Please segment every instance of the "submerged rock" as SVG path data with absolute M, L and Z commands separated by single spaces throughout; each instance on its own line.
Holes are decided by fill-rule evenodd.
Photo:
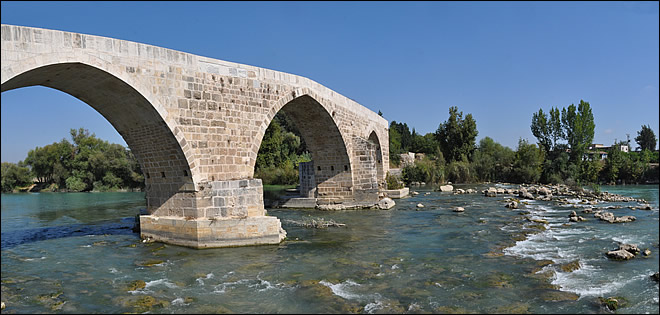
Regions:
M 135 280 L 131 282 L 130 282 L 128 286 L 127 287 L 127 291 L 133 291 L 141 289 L 146 287 L 146 285 L 145 281 L 141 280 Z
M 578 299 L 580 295 L 570 292 L 563 291 L 557 290 L 546 290 L 541 293 L 540 294 L 541 299 L 545 301 L 556 301 L 554 302 L 563 301 L 574 301 Z
M 625 298 L 621 297 L 609 297 L 607 298 L 599 297 L 599 300 L 601 304 L 611 311 L 617 310 L 619 308 L 624 307 L 627 305 L 627 301 Z
M 649 277 L 653 280 L 657 282 L 660 282 L 660 272 L 657 272 L 653 274 Z
M 581 265 L 578 259 L 574 261 L 564 264 L 560 265 L 559 267 L 562 271 L 567 272 L 571 272 L 577 270 L 581 268 Z

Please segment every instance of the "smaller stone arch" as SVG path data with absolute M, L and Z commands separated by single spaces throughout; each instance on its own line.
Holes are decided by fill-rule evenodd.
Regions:
M 305 141 L 312 156 L 312 165 L 307 167 L 313 171 L 314 184 L 309 190 L 314 190 L 313 197 L 316 197 L 319 203 L 335 203 L 353 200 L 352 163 L 347 143 L 332 113 L 336 113 L 337 109 L 322 103 L 316 95 L 304 89 L 299 89 L 287 94 L 271 107 L 261 126 L 252 149 L 250 163 L 253 173 L 259 148 L 267 128 L 277 113 L 282 111 L 293 120 Z

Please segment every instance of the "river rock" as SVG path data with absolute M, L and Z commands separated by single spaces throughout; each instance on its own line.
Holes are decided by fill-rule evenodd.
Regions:
M 395 202 L 390 198 L 382 198 L 378 203 L 378 208 L 384 210 L 390 209 L 391 208 L 395 206 Z
M 633 255 L 637 255 L 640 251 L 640 250 L 637 245 L 631 244 L 620 244 L 618 249 L 621 250 L 625 250 L 633 254 Z
M 466 210 L 462 207 L 456 207 L 452 210 L 455 212 L 463 212 Z
M 484 191 L 484 195 L 487 197 L 496 197 L 497 195 L 497 189 L 493 187 L 491 187 Z
M 658 272 L 655 273 L 650 276 L 652 280 L 657 281 L 655 282 L 660 282 L 660 273 Z
M 649 256 L 651 255 L 651 251 L 648 249 L 646 249 L 642 252 L 644 256 Z
M 506 204 L 505 207 L 507 208 L 514 209 L 518 209 L 519 207 L 519 205 L 517 201 L 516 200 L 512 200 L 512 201 Z
M 411 194 L 414 196 L 419 195 L 419 192 L 415 191 L 414 190 Z
M 551 192 L 548 188 L 544 187 L 540 187 L 537 191 L 537 194 L 542 195 L 550 195 L 551 193 Z
M 421 203 L 419 203 L 415 206 L 418 208 L 422 208 L 425 206 Z
M 600 297 L 599 299 L 602 305 L 604 306 L 611 311 L 617 310 L 619 308 L 624 307 L 627 305 L 627 301 L 625 298 L 619 297 L 612 297 L 604 298 Z
M 452 189 L 454 189 L 452 185 L 443 185 L 439 187 L 440 191 L 443 192 L 450 192 L 454 190 Z
M 628 260 L 634 258 L 633 254 L 625 250 L 615 250 L 613 251 L 608 251 L 606 255 L 609 258 L 617 260 Z

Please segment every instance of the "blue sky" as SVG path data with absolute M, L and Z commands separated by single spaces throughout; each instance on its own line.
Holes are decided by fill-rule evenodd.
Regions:
M 634 140 L 642 125 L 649 125 L 659 137 L 659 2 L 169 2 L 53 2 L 1 1 L 1 23 L 77 32 L 145 43 L 209 57 L 291 73 L 310 78 L 376 111 L 381 110 L 388 121 L 405 122 L 420 133 L 434 132 L 439 124 L 447 120 L 449 106 L 457 106 L 464 114 L 471 113 L 477 122 L 478 140 L 486 136 L 515 150 L 520 137 L 536 142 L 530 130 L 532 114 L 540 108 L 565 107 L 582 99 L 591 103 L 596 124 L 594 143 L 610 144 L 630 136 L 633 149 L 637 145 Z M 43 87 L 30 87 L 1 93 L 1 161 L 16 162 L 25 158 L 28 150 L 70 137 L 68 129 L 82 127 L 111 142 L 125 144 L 113 127 L 89 106 L 64 93 Z

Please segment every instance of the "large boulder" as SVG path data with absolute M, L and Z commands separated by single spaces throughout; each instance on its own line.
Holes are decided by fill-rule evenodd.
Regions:
M 640 251 L 640 250 L 637 245 L 633 244 L 620 244 L 618 249 L 621 250 L 625 250 L 635 255 L 637 255 Z
M 454 189 L 452 185 L 443 185 L 439 187 L 440 191 L 443 192 L 450 192 L 454 190 L 452 189 Z
M 395 202 L 390 198 L 382 198 L 378 203 L 378 208 L 381 209 L 386 210 L 391 208 L 395 206 Z
M 615 250 L 613 251 L 608 251 L 606 255 L 609 258 L 617 260 L 628 260 L 634 258 L 635 255 L 625 250 Z

